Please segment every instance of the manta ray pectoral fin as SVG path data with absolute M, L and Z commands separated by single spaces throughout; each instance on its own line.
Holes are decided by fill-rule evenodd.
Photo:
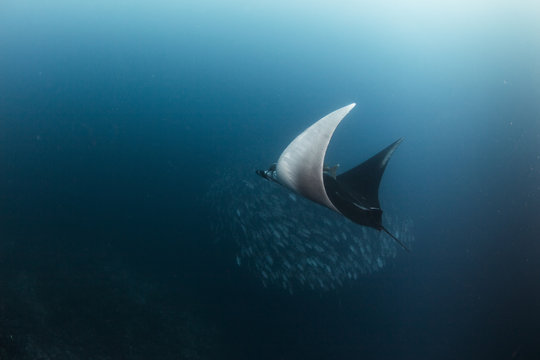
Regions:
M 349 192 L 351 196 L 359 200 L 363 201 L 366 207 L 380 208 L 378 195 L 379 185 L 386 167 L 391 156 L 403 140 L 402 137 L 390 145 L 359 165 L 336 177 L 339 184 Z
M 330 200 L 340 213 L 351 220 L 361 225 L 373 227 L 380 230 L 382 225 L 382 211 L 380 206 L 378 193 L 381 179 L 389 159 L 403 139 L 399 139 L 392 144 L 359 165 L 336 177 L 335 179 L 330 176 L 325 174 L 324 181 L 325 190 Z
M 323 167 L 326 151 L 330 140 L 336 128 L 345 116 L 351 111 L 355 105 L 354 103 L 341 108 L 327 115 L 313 124 L 294 139 L 283 152 L 280 157 L 277 164 L 277 180 L 283 185 L 311 200 L 338 212 L 338 210 L 330 200 L 326 193 L 323 180 Z
M 387 230 L 382 224 L 382 210 L 380 206 L 378 193 L 381 179 L 388 162 L 391 156 L 403 139 L 399 139 L 378 153 L 367 160 L 336 178 L 332 178 L 329 174 L 324 177 L 324 185 L 329 198 L 341 214 L 358 224 L 371 227 L 385 232 L 407 251 L 410 251 L 401 241 Z

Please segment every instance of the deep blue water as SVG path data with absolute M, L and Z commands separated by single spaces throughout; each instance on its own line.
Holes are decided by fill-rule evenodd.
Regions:
M 0 4 L 0 359 L 533 359 L 540 358 L 540 72 L 540 7 L 532 2 L 388 2 L 213 2 L 46 2 L 6 0 Z M 235 263 L 235 233 L 216 243 L 215 223 L 228 205 L 208 202 L 208 190 L 224 174 L 233 171 L 239 180 L 258 181 L 251 164 L 264 168 L 275 161 L 288 142 L 314 121 L 351 101 L 359 104 L 337 129 L 327 154 L 329 161 L 350 168 L 400 137 L 406 138 L 390 162 L 381 185 L 382 203 L 391 203 L 415 223 L 412 253 L 401 252 L 382 270 L 329 291 L 300 290 L 291 294 L 277 287 L 263 287 L 256 275 Z

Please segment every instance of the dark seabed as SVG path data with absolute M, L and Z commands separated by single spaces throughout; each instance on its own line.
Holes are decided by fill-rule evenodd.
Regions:
M 0 359 L 271 359 L 540 359 L 540 6 L 532 1 L 383 2 L 233 1 L 113 1 L 5 1 L 0 2 Z M 406 138 L 390 161 L 379 190 L 386 224 L 412 248 L 410 254 L 376 231 L 360 227 L 257 176 L 254 169 L 268 167 L 297 134 L 327 113 L 353 102 L 358 104 L 336 131 L 327 154 L 328 164 L 341 163 L 341 172 L 358 164 L 402 136 Z

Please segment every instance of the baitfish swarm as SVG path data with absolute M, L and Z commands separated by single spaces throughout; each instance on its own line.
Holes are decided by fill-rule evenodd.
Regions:
M 234 241 L 239 248 L 235 260 L 238 266 L 245 267 L 256 274 L 265 286 L 278 286 L 291 292 L 295 289 L 329 290 L 341 286 L 346 282 L 382 269 L 388 261 L 396 257 L 402 251 L 391 238 L 377 230 L 355 224 L 342 216 L 299 196 L 280 186 L 254 178 L 243 180 L 229 174 L 220 177 L 210 188 L 207 198 L 218 213 L 212 222 L 216 235 L 220 241 Z M 383 215 L 387 224 L 405 244 L 409 244 L 415 239 L 411 233 L 413 223 L 409 220 L 401 220 L 386 211 Z

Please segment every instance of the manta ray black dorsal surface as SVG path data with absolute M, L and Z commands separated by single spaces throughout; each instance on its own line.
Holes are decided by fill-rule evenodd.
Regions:
M 381 179 L 387 164 L 391 156 L 403 139 L 399 139 L 392 144 L 359 165 L 340 175 L 335 178 L 325 174 L 324 179 L 325 189 L 328 196 L 331 201 L 341 214 L 359 224 L 382 230 L 382 212 L 379 201 L 378 192 Z

